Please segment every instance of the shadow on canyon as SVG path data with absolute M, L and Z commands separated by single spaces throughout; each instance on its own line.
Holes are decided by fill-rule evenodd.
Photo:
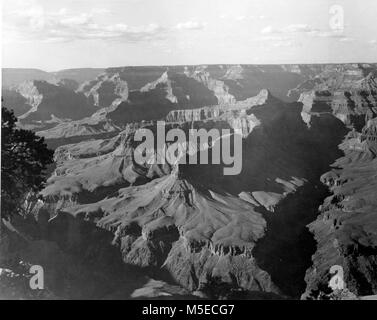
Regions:
M 98 227 L 91 221 L 85 221 L 79 214 L 75 217 L 67 213 L 62 212 L 52 220 L 51 219 L 48 234 L 48 238 L 59 245 L 62 250 L 68 253 L 84 267 L 83 271 L 89 275 L 83 283 L 74 285 L 84 289 L 81 293 L 81 297 L 69 296 L 69 298 L 82 299 L 131 299 L 134 291 L 148 285 L 148 280 L 153 279 L 163 281 L 168 285 L 177 286 L 170 274 L 165 270 L 158 267 L 144 267 L 134 266 L 124 262 L 121 249 L 114 241 L 114 232 Z M 175 299 L 194 298 L 186 292 L 186 293 L 167 296 L 162 295 L 155 298 L 162 299 Z M 58 280 L 58 288 L 67 288 L 65 281 L 69 280 L 67 273 L 63 280 Z
M 221 193 L 237 196 L 241 192 L 264 191 L 282 194 L 284 191 L 281 185 L 277 182 L 277 178 L 287 181 L 297 178 L 304 182 L 304 186 L 298 187 L 296 191 L 285 196 L 272 212 L 258 206 L 255 210 L 261 212 L 267 223 L 266 233 L 264 237 L 258 241 L 253 250 L 258 266 L 270 274 L 274 283 L 279 287 L 283 294 L 292 298 L 299 298 L 304 291 L 306 285 L 304 279 L 306 270 L 312 265 L 311 257 L 316 249 L 316 242 L 306 226 L 318 216 L 318 208 L 329 194 L 328 188 L 320 182 L 320 176 L 329 170 L 334 161 L 343 154 L 338 147 L 348 130 L 341 121 L 330 114 L 313 117 L 309 128 L 302 120 L 300 113 L 302 106 L 297 103 L 286 105 L 278 105 L 255 107 L 253 112 L 264 125 L 256 128 L 243 143 L 242 172 L 236 176 L 224 176 L 222 172 L 223 166 L 200 165 L 196 166 L 182 165 L 183 176 L 204 192 L 209 189 Z
M 7 255 L 1 257 L 1 267 L 17 271 L 29 272 L 21 264 L 39 265 L 43 267 L 46 290 L 60 299 L 114 299 L 118 300 L 137 299 L 198 299 L 177 285 L 168 272 L 158 267 L 152 267 L 144 268 L 128 264 L 123 261 L 122 253 L 119 247 L 112 243 L 114 236 L 112 232 L 98 227 L 92 222 L 86 221 L 80 216 L 75 217 L 70 214 L 62 212 L 49 221 L 49 213 L 45 210 L 39 213 L 38 222 L 31 216 L 25 218 L 19 217 L 13 218 L 12 225 L 10 229 L 2 225 L 5 236 L 9 239 L 9 250 Z M 133 296 L 135 290 L 146 288 L 145 292 L 149 292 L 151 279 L 164 282 L 163 287 L 157 286 L 157 293 L 172 290 L 172 295 L 140 296 Z M 23 292 L 30 291 L 27 276 L 22 281 Z M 10 231 L 14 228 L 17 232 Z M 10 286 L 7 290 L 12 290 Z
M 316 241 L 306 226 L 311 222 L 315 220 L 318 214 L 318 208 L 321 204 L 324 198 L 329 195 L 327 188 L 319 183 L 315 185 L 308 184 L 302 187 L 293 194 L 291 194 L 281 201 L 273 213 L 263 209 L 256 210 L 262 213 L 267 222 L 267 230 L 265 235 L 257 244 L 253 251 L 255 257 L 259 266 L 270 274 L 274 283 L 281 289 L 283 293 L 293 298 L 300 298 L 301 294 L 305 291 L 306 284 L 304 278 L 307 269 L 312 265 L 311 256 L 315 253 L 316 247 Z

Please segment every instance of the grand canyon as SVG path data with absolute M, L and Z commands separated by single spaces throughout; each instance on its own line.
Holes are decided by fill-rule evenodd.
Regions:
M 0 264 L 7 271 L 0 274 L 0 289 L 11 297 L 35 298 L 35 293 L 25 288 L 28 265 L 43 265 L 48 289 L 39 298 L 92 299 L 118 299 L 147 298 L 170 299 L 240 298 L 249 299 L 318 299 L 331 296 L 331 266 L 341 266 L 347 295 L 357 299 L 377 295 L 377 64 L 367 63 L 342 64 L 210 65 L 115 67 L 104 69 L 70 69 L 54 72 L 32 69 L 2 68 L 2 106 L 14 110 L 18 127 L 34 131 L 54 152 L 54 161 L 45 172 L 47 181 L 41 192 L 28 194 L 23 204 L 26 215 L 3 219 Z M 224 164 L 136 163 L 134 134 L 141 127 L 156 131 L 157 121 L 165 121 L 167 128 L 179 128 L 186 132 L 191 128 L 226 129 L 242 132 L 242 171 L 236 175 L 223 175 Z M 13 270 L 9 261 L 18 262 Z

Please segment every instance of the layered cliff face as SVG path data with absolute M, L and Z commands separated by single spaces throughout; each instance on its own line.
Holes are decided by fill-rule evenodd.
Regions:
M 130 67 L 99 69 L 72 69 L 43 74 L 26 70 L 10 69 L 4 70 L 4 84 L 16 77 L 28 79 L 34 75 L 36 79 L 47 79 L 54 87 L 49 87 L 48 91 L 63 91 L 58 94 L 46 95 L 42 103 L 43 87 L 50 85 L 31 81 L 21 85 L 21 81 L 13 88 L 2 88 L 6 105 L 14 109 L 17 115 L 22 116 L 28 111 L 34 111 L 41 102 L 42 109 L 50 109 L 55 118 L 78 120 L 95 113 L 98 120 L 98 112 L 105 118 L 109 112 L 108 120 L 119 120 L 117 125 L 128 122 L 163 119 L 170 110 L 197 108 L 212 105 L 230 104 L 247 99 L 258 94 L 263 88 L 268 88 L 273 95 L 284 101 L 296 101 L 302 93 L 301 101 L 306 101 L 303 115 L 308 123 L 310 115 L 330 108 L 345 122 L 353 103 L 360 104 L 360 100 L 367 100 L 369 98 L 353 91 L 369 92 L 371 86 L 361 83 L 368 74 L 375 72 L 375 65 L 359 65 L 354 65 L 233 65 Z M 76 105 L 75 110 L 85 109 L 89 105 L 95 106 L 90 110 L 68 115 L 62 111 L 67 108 L 59 105 L 63 97 L 71 105 Z M 31 112 L 30 122 L 43 121 L 51 117 L 43 112 Z M 327 88 L 331 88 L 331 106 L 325 96 Z M 73 133 L 72 128 L 62 129 L 62 138 L 68 130 Z M 316 91 L 314 102 L 310 96 L 312 90 Z M 54 127 L 58 122 L 51 122 L 46 128 Z M 81 108 L 74 101 L 78 99 Z M 85 131 L 78 130 L 78 135 Z M 44 129 L 40 124 L 38 130 Z M 72 113 L 70 108 L 66 113 Z M 126 116 L 132 112 L 133 116 Z M 58 105 L 60 113 L 56 110 Z M 358 111 L 352 111 L 356 115 Z M 84 98 L 79 94 L 84 94 Z
M 37 131 L 37 134 L 49 140 L 56 139 L 64 139 L 74 137 L 84 137 L 95 136 L 106 133 L 118 132 L 122 130 L 120 127 L 113 124 L 111 120 L 104 119 L 100 119 L 93 117 L 85 118 L 81 120 L 66 122 L 61 122 L 52 128 L 40 131 Z
M 177 97 L 173 95 L 172 81 L 169 79 L 167 71 L 166 71 L 157 80 L 147 84 L 140 89 L 141 92 L 147 92 L 154 89 L 159 86 L 162 86 L 166 88 L 166 99 L 170 101 L 172 103 L 176 103 L 178 102 Z
M 69 88 L 64 85 L 56 85 L 43 81 L 27 81 L 12 89 L 14 96 L 21 96 L 24 100 L 17 98 L 22 103 L 21 108 L 25 108 L 25 104 L 30 108 L 24 113 L 18 117 L 21 123 L 30 126 L 43 127 L 44 123 L 49 126 L 48 122 L 57 123 L 56 119 L 69 119 L 76 120 L 90 115 L 96 110 L 94 106 L 90 104 L 83 94 L 74 92 Z M 8 101 L 7 94 L 3 97 L 10 109 L 14 108 L 10 104 L 12 100 Z M 16 113 L 20 113 L 19 106 L 15 105 Z
M 256 96 L 237 103 L 223 104 L 214 106 L 210 106 L 202 108 L 183 110 L 178 110 L 170 111 L 166 117 L 166 121 L 176 123 L 181 123 L 199 121 L 207 122 L 214 120 L 227 122 L 231 128 L 241 130 L 243 137 L 246 137 L 254 128 L 260 124 L 260 121 L 256 118 L 254 114 L 247 114 L 247 111 L 256 106 L 270 103 L 274 98 L 269 94 L 268 90 L 263 90 Z
M 357 296 L 371 295 L 376 293 L 376 236 L 375 232 L 377 219 L 375 214 L 377 194 L 376 181 L 376 115 L 376 90 L 375 71 L 372 66 L 364 65 L 354 65 L 344 74 L 335 74 L 324 81 L 316 83 L 316 88 L 321 88 L 326 91 L 312 91 L 303 100 L 308 125 L 313 115 L 319 116 L 324 113 L 332 113 L 346 124 L 351 130 L 339 146 L 344 155 L 334 162 L 332 170 L 322 175 L 321 180 L 330 189 L 331 193 L 320 207 L 320 214 L 316 221 L 312 222 L 309 227 L 317 242 L 317 249 L 313 257 L 313 265 L 307 272 L 306 276 L 307 288 L 303 298 L 314 298 L 329 291 L 328 285 L 331 277 L 330 268 L 335 265 L 342 267 L 344 272 L 343 277 L 347 289 Z M 322 105 L 326 110 L 318 110 Z
M 114 138 L 99 140 L 86 141 L 76 144 L 62 146 L 56 149 L 55 154 L 55 161 L 58 167 L 48 181 L 49 184 L 43 192 L 44 195 L 51 197 L 64 197 L 70 201 L 75 200 L 80 193 L 92 192 L 98 188 L 104 188 L 119 184 L 123 185 L 128 182 L 133 182 L 138 175 L 132 169 L 133 160 L 132 159 L 133 143 L 132 139 L 135 128 L 129 127 Z M 92 172 L 96 172 L 95 176 Z
M 310 73 L 305 66 L 289 66 L 279 65 L 275 66 L 257 65 L 241 65 L 237 66 L 230 66 L 227 68 L 227 72 L 222 79 L 229 88 L 229 93 L 234 96 L 237 101 L 243 100 L 258 93 L 258 91 L 267 87 L 274 96 L 284 101 L 289 102 L 295 101 L 297 99 L 286 96 L 290 89 L 294 88 L 309 77 Z M 296 71 L 301 69 L 301 72 Z
M 216 79 L 212 78 L 210 72 L 207 71 L 205 66 L 195 68 L 191 73 L 187 67 L 185 70 L 185 75 L 194 79 L 199 82 L 204 84 L 207 88 L 213 92 L 217 99 L 219 105 L 226 104 L 230 104 L 236 101 L 235 97 L 229 93 L 229 89 L 223 81 Z
M 287 94 L 289 90 L 293 89 L 317 72 L 322 67 L 296 65 L 291 66 L 209 65 L 203 66 L 173 66 L 109 68 L 105 70 L 97 69 L 69 69 L 52 73 L 34 72 L 26 70 L 4 70 L 5 84 L 19 79 L 28 79 L 33 76 L 49 81 L 49 83 L 30 81 L 22 85 L 18 82 L 14 88 L 3 87 L 4 103 L 15 110 L 17 116 L 23 116 L 22 125 L 27 128 L 34 129 L 47 138 L 60 139 L 92 135 L 103 135 L 108 127 L 115 128 L 109 122 L 114 123 L 118 127 L 124 127 L 125 123 L 147 120 L 159 120 L 165 118 L 168 113 L 173 110 L 199 108 L 212 105 L 228 105 L 245 100 L 258 94 L 261 89 L 268 88 L 272 94 L 286 101 L 294 101 Z M 65 101 L 67 105 L 61 105 L 61 101 Z M 42 132 L 55 127 L 52 131 Z M 56 93 L 50 95 L 47 91 Z M 77 121 L 74 125 L 71 120 Z
M 377 148 L 376 125 L 376 118 L 369 120 L 361 132 L 352 131 L 340 146 L 345 155 L 338 159 L 333 165 L 333 169 L 321 177 L 321 181 L 328 186 L 332 195 L 326 198 L 320 209 L 321 213 L 317 219 L 308 226 L 315 236 L 317 243 L 317 250 L 313 257 L 313 266 L 307 271 L 306 278 L 308 285 L 304 298 L 315 297 L 322 293 L 326 293 L 330 277 L 329 270 L 334 265 L 342 266 L 344 273 L 343 278 L 346 288 L 358 296 L 377 294 L 377 279 L 375 271 L 377 267 L 377 236 L 376 232 L 377 224 L 376 210 L 377 206 L 377 165 L 376 152 Z
M 49 221 L 48 211 L 43 210 L 34 210 L 35 216 L 30 215 L 26 217 L 15 216 L 11 221 L 3 221 L 0 248 L 0 289 L 2 299 L 31 299 L 35 300 L 58 299 L 141 299 L 149 298 L 168 299 L 196 299 L 188 291 L 178 286 L 161 280 L 157 281 L 147 276 L 141 268 L 126 266 L 122 260 L 121 252 L 111 244 L 112 234 L 104 229 L 97 228 L 94 224 L 62 214 Z M 29 270 L 32 265 L 42 265 L 44 270 L 44 290 L 34 290 L 30 288 L 29 282 L 32 276 Z
M 94 80 L 88 81 L 83 83 L 78 90 L 78 92 L 83 92 L 96 107 L 103 108 L 109 108 L 113 110 L 123 101 L 127 101 L 128 95 L 128 87 L 127 82 L 121 79 L 119 72 L 112 75 L 106 74 L 108 73 L 104 73 L 100 75 Z
M 355 126 L 359 131 L 365 123 L 365 114 L 367 118 L 374 117 L 376 113 L 377 95 L 375 76 L 375 69 L 371 66 L 350 65 L 344 66 L 342 65 L 331 68 L 327 68 L 310 80 L 305 82 L 289 93 L 301 93 L 298 101 L 303 103 L 302 118 L 309 126 L 311 117 L 328 112 L 332 113 L 347 125 Z
M 242 283 L 241 287 L 258 290 L 258 282 L 263 286 L 262 291 L 278 291 L 269 280 L 269 276 L 254 264 L 251 253 L 255 241 L 264 234 L 265 222 L 261 214 L 254 211 L 252 206 L 240 199 L 222 195 L 210 191 L 202 192 L 184 179 L 177 178 L 178 171 L 173 173 L 140 186 L 120 189 L 114 198 L 108 198 L 94 204 L 77 206 L 66 210 L 75 215 L 82 215 L 86 219 L 97 222 L 97 225 L 113 232 L 115 236 L 113 241 L 119 245 L 124 262 L 145 267 L 163 267 L 170 271 L 177 282 L 192 290 L 197 289 L 207 281 L 207 277 L 219 276 L 226 279 L 231 273 Z M 230 266 L 234 260 L 247 268 L 241 268 L 237 274 Z
M 3 87 L 1 92 L 2 96 L 6 99 L 6 103 L 10 106 L 12 106 L 12 110 L 14 111 L 15 116 L 19 117 L 29 111 L 31 108 L 30 104 L 27 103 L 27 99 L 20 94 L 20 93 L 15 90 L 9 89 Z
M 72 79 L 68 79 L 64 78 L 59 80 L 56 82 L 57 85 L 62 86 L 70 90 L 74 91 L 78 89 L 79 87 L 79 82 L 76 81 Z
M 38 83 L 34 83 L 34 81 L 28 81 L 30 82 L 25 82 L 20 85 L 17 89 L 18 92 L 25 98 L 27 102 L 31 107 L 30 111 L 24 115 L 23 114 L 22 118 L 27 117 L 27 115 L 31 112 L 35 112 L 42 101 L 44 95 L 40 93 L 37 87 Z
M 55 161 L 58 165 L 54 176 L 49 179 L 49 185 L 44 192 L 50 196 L 60 195 L 59 192 L 63 192 L 70 199 L 84 190 L 91 193 L 95 188 L 107 187 L 118 184 L 133 183 L 139 178 L 145 177 L 149 179 L 154 177 L 163 175 L 170 172 L 170 164 L 162 165 L 156 164 L 143 168 L 138 164 L 134 162 L 133 153 L 137 144 L 133 139 L 136 129 L 143 127 L 156 131 L 155 122 L 144 121 L 127 125 L 121 133 L 113 138 L 103 140 L 85 141 L 78 144 L 68 145 L 59 147 L 55 153 Z M 269 96 L 268 90 L 263 90 L 259 95 L 241 103 L 224 107 L 219 110 L 217 106 L 191 110 L 178 110 L 168 115 L 166 119 L 167 123 L 166 130 L 177 125 L 186 131 L 191 127 L 225 128 L 240 129 L 244 137 L 248 136 L 252 129 L 261 124 L 254 114 L 247 114 L 247 111 L 258 105 L 263 105 L 275 100 Z M 65 173 L 69 173 L 68 183 Z M 97 175 L 91 175 L 94 170 Z M 52 133 L 55 128 L 48 130 Z M 183 114 L 187 117 L 179 116 Z

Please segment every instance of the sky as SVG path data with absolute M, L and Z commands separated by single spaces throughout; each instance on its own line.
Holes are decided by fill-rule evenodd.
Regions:
M 271 0 L 84 0 L 2 0 L 2 67 L 38 68 L 49 72 L 69 68 L 126 66 L 135 65 L 239 64 L 318 63 L 377 62 L 377 26 L 376 22 L 377 4 L 376 0 Z

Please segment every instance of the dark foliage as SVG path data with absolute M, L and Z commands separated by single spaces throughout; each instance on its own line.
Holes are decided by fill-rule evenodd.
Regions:
M 16 124 L 17 119 L 12 111 L 2 107 L 1 147 L 1 212 L 3 217 L 20 212 L 22 202 L 27 194 L 31 192 L 38 192 L 43 186 L 45 178 L 43 173 L 47 165 L 53 162 L 53 151 L 48 149 L 44 141 L 44 137 L 38 137 L 34 132 L 17 128 Z

